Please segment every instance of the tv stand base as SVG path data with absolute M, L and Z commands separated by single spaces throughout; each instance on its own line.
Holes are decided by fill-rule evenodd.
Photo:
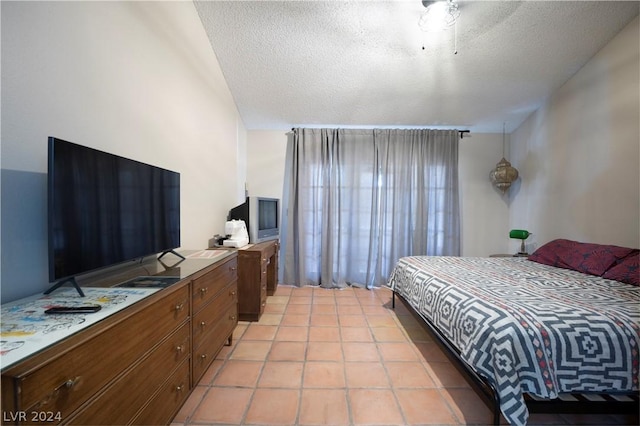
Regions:
M 43 293 L 46 295 L 50 294 L 52 292 L 68 282 L 72 282 L 71 283 L 76 289 L 82 298 L 86 296 L 78 284 L 74 276 L 70 278 L 67 278 L 59 281 Z
M 171 250 L 167 250 L 161 253 L 159 257 L 158 256 L 158 260 L 162 258 L 165 255 L 169 253 L 173 254 L 182 259 L 183 260 L 185 260 L 185 257 L 178 253 L 174 250 L 173 249 Z

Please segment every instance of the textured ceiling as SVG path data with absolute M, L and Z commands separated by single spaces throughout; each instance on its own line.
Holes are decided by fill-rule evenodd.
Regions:
M 640 2 L 584 1 L 545 1 L 541 2 L 483 1 L 459 2 L 461 16 L 455 29 L 425 33 L 419 29 L 418 20 L 424 9 L 420 0 L 407 1 L 256 1 L 196 1 L 195 5 L 247 130 L 286 129 L 297 126 L 465 128 L 477 132 L 501 132 L 505 122 L 510 133 L 552 93 L 564 83 L 638 14 Z

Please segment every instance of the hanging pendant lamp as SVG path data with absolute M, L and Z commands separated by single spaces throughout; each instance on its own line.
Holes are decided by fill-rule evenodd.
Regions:
M 511 185 L 518 177 L 518 170 L 511 166 L 511 162 L 507 161 L 504 155 L 505 147 L 505 125 L 503 122 L 503 157 L 497 164 L 494 170 L 490 171 L 490 180 L 495 187 L 501 190 L 504 195 Z

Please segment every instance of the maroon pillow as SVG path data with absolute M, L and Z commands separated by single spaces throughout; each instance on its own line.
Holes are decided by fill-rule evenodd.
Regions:
M 628 256 L 619 263 L 613 266 L 602 275 L 603 278 L 610 279 L 639 286 L 640 286 L 640 271 L 639 267 L 640 261 L 640 251 L 636 251 L 636 252 Z
M 588 243 L 584 243 L 563 239 L 556 239 L 542 246 L 529 256 L 529 260 L 557 267 L 574 270 L 593 275 L 601 276 L 610 268 L 636 250 L 634 249 L 610 245 Z

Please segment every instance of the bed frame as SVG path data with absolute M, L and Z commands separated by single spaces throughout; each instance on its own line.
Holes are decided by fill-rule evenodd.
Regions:
M 535 398 L 525 393 L 525 402 L 530 413 L 569 413 L 592 414 L 629 414 L 638 416 L 640 412 L 640 392 L 615 395 L 598 394 L 594 397 L 581 394 L 571 394 L 554 400 Z M 406 308 L 424 327 L 429 332 L 434 336 L 436 341 L 456 368 L 465 378 L 470 385 L 492 412 L 494 425 L 500 425 L 501 414 L 499 396 L 494 386 L 484 377 L 477 373 L 473 367 L 463 360 L 458 349 L 440 331 L 432 322 L 414 309 L 402 295 L 392 290 L 392 308 L 395 309 L 395 300 L 396 296 L 400 299 Z

